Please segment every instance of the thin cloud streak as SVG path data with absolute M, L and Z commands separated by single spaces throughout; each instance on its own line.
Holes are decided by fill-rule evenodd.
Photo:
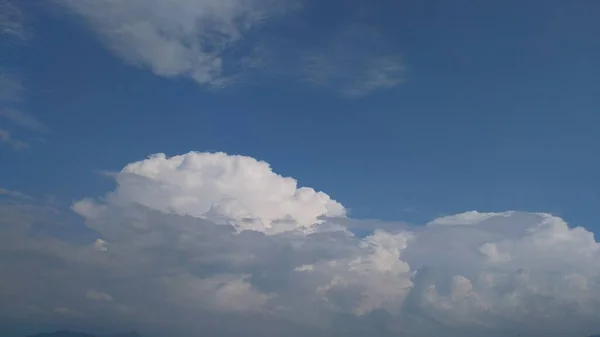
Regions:
M 23 23 L 23 14 L 20 9 L 12 1 L 8 0 L 0 0 L 0 35 L 6 35 L 21 41 L 26 40 L 28 36 L 25 27 Z
M 0 128 L 0 142 L 8 145 L 14 149 L 15 150 L 22 150 L 30 147 L 30 144 L 24 141 L 19 139 L 15 139 L 11 134 L 10 132 L 4 129 Z
M 34 116 L 20 110 L 8 108 L 0 109 L 0 117 L 4 118 L 16 125 L 25 129 L 36 132 L 42 133 L 46 133 L 51 132 L 49 128 Z

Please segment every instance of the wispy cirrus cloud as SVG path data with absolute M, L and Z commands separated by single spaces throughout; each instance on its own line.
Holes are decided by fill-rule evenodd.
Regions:
M 0 109 L 0 118 L 3 118 L 9 121 L 15 125 L 28 130 L 41 133 L 46 133 L 50 131 L 48 127 L 34 116 L 23 111 L 15 109 L 9 108 Z
M 0 0 L 0 35 L 6 35 L 15 38 L 19 40 L 25 40 L 27 37 L 27 30 L 23 22 L 23 14 L 18 6 L 17 6 L 10 0 Z
M 62 5 L 86 20 L 97 35 L 112 52 L 131 64 L 148 69 L 162 77 L 187 77 L 207 87 L 221 88 L 227 85 L 252 82 L 266 74 L 268 78 L 291 78 L 348 96 L 355 97 L 394 87 L 405 80 L 405 66 L 404 61 L 397 49 L 373 27 L 352 23 L 323 32 L 311 43 L 296 41 L 292 37 L 278 35 L 277 31 L 286 26 L 286 16 L 301 11 L 303 0 L 230 0 L 226 1 L 208 0 L 203 1 L 183 0 L 136 0 L 124 2 L 105 0 L 56 0 Z M 275 29 L 268 24 L 277 22 Z
M 13 198 L 29 200 L 33 200 L 34 199 L 30 196 L 25 194 L 18 191 L 10 190 L 0 187 L 0 195 L 9 196 L 7 197 Z
M 10 73 L 7 69 L 0 68 L 0 101 L 11 102 L 16 102 L 21 100 L 24 89 L 22 82 L 18 76 Z
M 22 140 L 20 137 L 16 138 L 13 134 L 12 130 L 18 129 L 39 134 L 46 134 L 50 132 L 50 128 L 40 121 L 34 116 L 25 112 L 15 107 L 6 107 L 4 108 L 0 108 L 0 121 L 7 122 L 13 126 L 14 126 L 11 131 L 0 127 L 0 142 L 1 142 L 10 146 L 16 150 L 21 150 L 29 148 L 31 145 L 29 141 Z M 0 100 L 0 104 L 7 101 Z M 19 132 L 20 136 L 24 132 Z M 1 87 L 0 92 L 4 91 Z
M 0 142 L 5 144 L 11 147 L 16 150 L 22 150 L 30 147 L 30 144 L 27 142 L 19 139 L 15 139 L 9 131 L 4 129 L 0 128 Z
M 3 44 L 9 41 L 21 41 L 25 40 L 25 30 L 21 11 L 11 0 L 0 0 L 0 36 L 3 37 L 2 42 Z M 22 98 L 23 86 L 22 82 L 19 77 L 13 72 L 1 66 L 0 67 L 0 102 L 13 102 L 18 101 Z
M 304 76 L 304 80 L 338 92 L 346 96 L 353 97 L 363 96 L 376 91 L 392 88 L 403 82 L 406 78 L 405 70 L 406 66 L 401 53 L 381 34 L 371 27 L 356 24 L 345 26 L 322 38 L 318 47 L 305 51 L 303 57 L 300 61 L 300 71 Z
M 8 145 L 17 150 L 21 150 L 30 147 L 30 142 L 19 139 L 23 137 L 20 131 L 17 139 L 14 135 L 16 129 L 20 128 L 30 132 L 41 133 L 48 133 L 50 129 L 33 115 L 22 110 L 20 104 L 24 98 L 26 90 L 19 72 L 15 69 L 4 66 L 0 63 L 0 120 L 14 126 L 10 131 L 4 128 L 0 128 L 0 142 Z M 2 44 L 12 41 L 24 42 L 30 37 L 30 30 L 24 25 L 24 15 L 17 2 L 9 0 L 0 0 L 0 33 L 3 37 Z
M 175 0 L 171 1 L 157 0 L 134 0 L 125 2 L 105 0 L 57 0 L 66 8 L 86 19 L 98 36 L 111 51 L 128 62 L 151 70 L 159 76 L 170 77 L 180 76 L 190 78 L 201 84 L 220 87 L 228 83 L 240 66 L 239 58 L 229 55 L 238 51 L 239 43 L 251 31 L 270 18 L 295 8 L 295 1 L 289 0 L 278 1 L 266 0 L 206 0 L 202 1 L 188 0 Z

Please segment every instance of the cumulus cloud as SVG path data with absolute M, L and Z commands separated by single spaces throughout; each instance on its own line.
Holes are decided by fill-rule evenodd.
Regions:
M 117 175 L 118 188 L 106 197 L 106 203 L 113 205 L 127 205 L 133 203 L 164 212 L 203 218 L 230 224 L 239 230 L 251 229 L 267 233 L 276 233 L 298 227 L 309 230 L 321 221 L 318 217 L 327 216 L 342 216 L 346 213 L 343 206 L 326 195 L 311 188 L 299 187 L 293 178 L 283 177 L 273 172 L 267 163 L 243 156 L 230 156 L 224 153 L 192 153 L 168 158 L 162 153 L 141 161 L 129 164 Z M 106 205 L 98 205 L 87 199 L 74 205 L 75 212 L 89 216 L 106 211 Z
M 517 212 L 487 213 L 470 212 L 436 219 L 424 226 L 384 226 L 366 235 L 354 235 L 353 228 L 365 228 L 363 222 L 346 217 L 343 206 L 322 192 L 298 186 L 296 180 L 275 174 L 268 164 L 252 158 L 221 153 L 190 153 L 169 158 L 161 154 L 125 166 L 116 176 L 117 188 L 102 197 L 83 199 L 72 206 L 99 239 L 84 244 L 63 241 L 53 237 L 34 235 L 39 218 L 17 221 L 19 210 L 0 208 L 3 215 L 10 210 L 11 216 L 0 216 L 0 317 L 35 322 L 55 322 L 66 325 L 97 326 L 102 323 L 117 327 L 182 336 L 218 331 L 222 335 L 346 335 L 459 336 L 472 335 L 585 336 L 600 330 L 600 266 L 600 245 L 589 230 L 568 225 L 563 219 L 548 214 Z

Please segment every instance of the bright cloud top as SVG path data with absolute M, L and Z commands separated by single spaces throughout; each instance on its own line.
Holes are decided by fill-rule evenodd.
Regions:
M 323 193 L 297 186 L 296 180 L 275 174 L 267 163 L 243 156 L 195 152 L 169 158 L 161 154 L 128 165 L 116 175 L 117 188 L 102 198 L 81 200 L 72 207 L 100 237 L 85 247 L 46 237 L 34 236 L 31 230 L 48 215 L 20 219 L 15 208 L 2 209 L 0 313 L 5 317 L 42 321 L 47 320 L 95 325 L 105 322 L 138 329 L 193 335 L 201 329 L 227 335 L 279 335 L 287 331 L 292 335 L 352 335 L 455 336 L 474 335 L 583 336 L 600 331 L 600 246 L 592 233 L 581 227 L 571 227 L 562 219 L 548 214 L 516 212 L 490 213 L 468 212 L 434 220 L 428 225 L 376 231 L 364 237 L 353 234 L 352 228 L 364 226 L 364 221 L 345 218 L 344 207 Z
M 313 188 L 298 187 L 295 179 L 281 176 L 273 172 L 267 163 L 243 156 L 230 156 L 224 153 L 200 153 L 192 152 L 184 155 L 168 158 L 162 153 L 144 160 L 127 165 L 117 176 L 118 188 L 106 197 L 106 202 L 116 205 L 139 204 L 149 208 L 165 212 L 209 219 L 218 222 L 223 221 L 239 229 L 251 229 L 267 233 L 275 233 L 300 228 L 308 230 L 315 225 L 322 222 L 319 218 L 323 216 L 332 217 L 345 216 L 345 208 L 322 192 L 316 192 Z M 94 207 L 90 200 L 85 200 L 74 205 L 74 209 L 85 215 Z

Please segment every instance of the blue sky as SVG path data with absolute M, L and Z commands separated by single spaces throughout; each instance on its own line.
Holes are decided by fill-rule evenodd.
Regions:
M 29 327 L 97 329 L 109 322 L 118 328 L 194 335 L 198 329 L 224 331 L 235 337 L 247 329 L 260 336 L 296 328 L 299 334 L 347 335 L 351 327 L 365 326 L 365 334 L 429 336 L 499 335 L 528 331 L 530 335 L 583 335 L 599 331 L 600 247 L 593 234 L 599 232 L 600 173 L 600 85 L 599 1 L 453 1 L 181 0 L 74 0 L 34 1 L 0 0 L 0 261 L 6 266 L 0 276 L 0 299 L 11 294 L 0 308 L 0 330 L 24 331 Z M 347 229 L 366 229 L 365 235 L 348 235 Z
M 409 4 L 383 0 L 377 6 L 359 2 L 306 2 L 304 8 L 260 31 L 295 45 L 312 47 L 350 26 L 376 31 L 382 42 L 403 56 L 404 83 L 358 97 L 347 97 L 332 88 L 314 87 L 291 76 L 264 76 L 264 69 L 238 85 L 210 91 L 190 79 L 157 77 L 146 69 L 131 66 L 107 50 L 82 20 L 49 4 L 25 4 L 23 17 L 33 35 L 26 43 L 4 43 L 2 60 L 6 68 L 18 71 L 26 87 L 21 106 L 51 129 L 43 141 L 22 152 L 2 146 L 2 186 L 36 195 L 53 194 L 69 202 L 95 191 L 99 194 L 108 182 L 93 176 L 95 170 L 116 170 L 133 159 L 141 159 L 153 152 L 177 153 L 212 150 L 250 155 L 268 162 L 280 173 L 296 177 L 303 185 L 320 187 L 352 209 L 355 216 L 420 221 L 444 214 L 473 209 L 494 210 L 512 209 L 555 212 L 579 224 L 595 227 L 600 185 L 596 174 L 600 166 L 597 106 L 600 45 L 594 35 L 599 28 L 594 15 L 596 2 L 532 1 L 483 4 L 434 1 Z M 367 47 L 368 40 L 345 46 L 344 53 L 369 53 L 350 49 Z

